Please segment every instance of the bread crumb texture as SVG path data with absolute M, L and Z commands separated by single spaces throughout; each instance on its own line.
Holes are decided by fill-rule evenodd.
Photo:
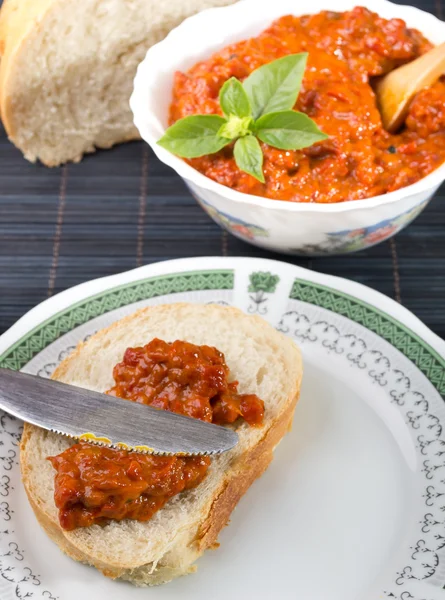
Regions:
M 187 17 L 206 8 L 232 4 L 235 0 L 172 0 L 165 2 L 153 0 L 40 0 L 4 0 L 0 15 L 0 114 L 10 140 L 33 162 L 38 160 L 51 167 L 70 161 L 79 161 L 85 153 L 93 152 L 97 148 L 108 148 L 118 143 L 138 138 L 129 105 L 137 65 L 142 61 L 148 48 L 165 37 L 168 32 Z

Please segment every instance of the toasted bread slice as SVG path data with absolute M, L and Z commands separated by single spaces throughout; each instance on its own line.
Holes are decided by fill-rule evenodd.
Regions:
M 149 47 L 163 39 L 168 32 L 187 17 L 206 8 L 231 4 L 233 0 L 81 0 L 4 0 L 0 14 L 0 114 L 8 136 L 30 162 L 38 160 L 51 167 L 69 161 L 79 161 L 84 154 L 99 148 L 108 148 L 118 143 L 139 138 L 129 106 L 136 69 Z
M 53 497 L 55 472 L 46 458 L 64 451 L 72 443 L 65 438 L 26 424 L 21 444 L 21 467 L 23 480 L 30 502 L 41 525 L 62 550 L 74 559 L 94 566 L 110 578 L 122 578 L 140 586 L 160 584 L 194 570 L 193 564 L 205 549 L 215 545 L 218 535 L 239 500 L 253 482 L 268 466 L 273 456 L 273 450 L 290 427 L 301 384 L 302 366 L 300 352 L 294 343 L 259 317 L 245 315 L 240 310 L 216 305 L 172 304 L 142 309 L 104 329 L 82 344 L 56 369 L 53 378 L 67 383 L 102 392 L 112 387 L 112 367 L 121 360 L 127 347 L 142 346 L 155 337 L 168 341 L 181 340 L 214 346 L 224 353 L 233 378 L 239 381 L 239 393 L 255 393 L 265 401 L 264 425 L 260 428 L 241 423 L 236 425 L 240 443 L 232 450 L 214 458 L 206 478 L 198 487 L 174 497 L 147 523 L 128 520 L 67 531 L 61 529 Z

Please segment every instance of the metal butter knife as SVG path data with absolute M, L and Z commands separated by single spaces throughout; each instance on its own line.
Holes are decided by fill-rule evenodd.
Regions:
M 148 406 L 31 375 L 0 368 L 0 408 L 18 418 L 50 431 L 76 439 L 116 448 L 121 448 L 142 453 L 192 455 L 202 455 L 219 454 L 235 446 L 238 440 L 237 434 L 230 429 Z

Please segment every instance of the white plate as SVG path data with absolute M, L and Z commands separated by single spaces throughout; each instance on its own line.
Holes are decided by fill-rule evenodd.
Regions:
M 284 263 L 256 259 L 202 258 L 166 262 L 77 286 L 39 305 L 0 338 L 0 365 L 48 376 L 60 360 L 81 340 L 139 306 L 178 301 L 216 302 L 238 306 L 247 312 L 260 314 L 299 343 L 305 358 L 305 377 L 293 429 L 278 449 L 271 468 L 246 494 L 220 537 L 221 547 L 200 559 L 198 573 L 162 587 L 145 590 L 108 580 L 93 569 L 67 559 L 40 529 L 26 499 L 20 480 L 17 458 L 20 423 L 3 414 L 0 421 L 0 599 L 25 599 L 165 600 L 290 599 L 308 600 L 445 599 L 445 562 L 445 344 L 410 313 L 386 297 L 358 284 L 308 271 Z

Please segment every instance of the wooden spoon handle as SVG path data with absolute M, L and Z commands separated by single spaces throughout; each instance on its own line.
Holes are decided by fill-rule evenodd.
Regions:
M 412 86 L 416 92 L 425 87 L 430 85 L 436 81 L 441 75 L 445 73 L 445 42 L 429 51 L 412 62 L 401 68 L 406 69 L 407 76 L 410 72 L 413 77 L 412 82 Z
M 432 84 L 445 72 L 445 42 L 409 63 L 392 71 L 381 79 L 376 85 L 376 93 L 383 124 L 389 132 L 394 132 L 400 127 L 406 118 L 410 103 L 416 93 L 423 88 Z

